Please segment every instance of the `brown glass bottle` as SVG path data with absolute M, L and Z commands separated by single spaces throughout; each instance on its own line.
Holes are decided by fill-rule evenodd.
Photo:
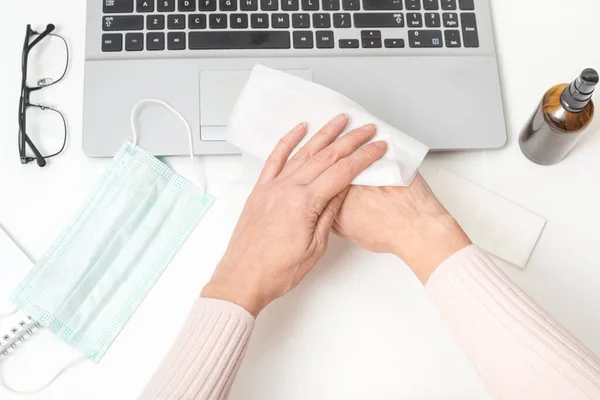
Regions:
M 519 140 L 520 146 L 524 154 L 533 162 L 543 165 L 551 165 L 562 161 L 572 149 L 583 132 L 591 122 L 594 114 L 594 105 L 591 98 L 598 80 L 598 73 L 591 69 L 585 69 L 577 80 L 570 84 L 563 84 L 555 86 L 546 93 L 537 109 L 524 127 Z

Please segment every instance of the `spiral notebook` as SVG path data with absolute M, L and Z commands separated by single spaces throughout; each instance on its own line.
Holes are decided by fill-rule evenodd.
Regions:
M 0 226 L 0 359 L 13 352 L 20 344 L 26 340 L 39 328 L 38 324 L 19 311 L 15 311 L 15 307 L 10 300 L 10 296 L 15 288 L 24 277 L 33 265 L 33 263 Z

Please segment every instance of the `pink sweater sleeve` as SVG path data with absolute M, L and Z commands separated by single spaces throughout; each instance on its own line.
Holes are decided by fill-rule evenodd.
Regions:
M 560 326 L 507 278 L 483 252 L 473 245 L 456 253 L 438 267 L 427 284 L 428 295 L 437 307 L 447 325 L 487 386 L 490 393 L 494 399 L 525 399 L 529 400 L 548 399 L 600 399 L 600 362 L 588 349 Z
M 254 319 L 251 314 L 241 307 L 223 300 L 199 298 L 195 303 L 175 343 L 141 396 L 139 400 L 222 400 L 226 399 L 246 349 L 254 324 Z

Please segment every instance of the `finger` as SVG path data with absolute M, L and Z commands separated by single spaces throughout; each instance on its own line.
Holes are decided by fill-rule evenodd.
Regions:
M 377 141 L 361 148 L 347 157 L 340 160 L 332 166 L 309 185 L 312 192 L 322 201 L 318 202 L 322 204 L 327 204 L 326 200 L 332 198 L 349 186 L 356 177 L 368 167 L 384 155 L 387 150 L 387 143 L 384 141 Z
M 335 221 L 336 217 L 340 210 L 347 195 L 350 188 L 349 187 L 344 190 L 336 195 L 327 205 L 321 215 L 317 223 L 315 230 L 315 234 L 317 237 L 326 238 L 329 234 L 332 228 Z
M 346 114 L 340 114 L 323 126 L 294 156 L 293 156 L 285 166 L 285 169 L 281 176 L 284 177 L 289 176 L 294 173 L 297 169 L 316 154 L 326 147 L 338 137 L 344 130 L 348 121 Z
M 295 182 L 306 185 L 311 183 L 327 170 L 340 160 L 350 155 L 374 137 L 377 128 L 372 123 L 352 131 L 335 141 L 313 157 L 303 165 L 294 173 L 293 178 Z
M 266 161 L 258 181 L 261 184 L 268 182 L 278 176 L 281 172 L 294 148 L 299 144 L 306 134 L 306 123 L 300 123 L 284 136 L 280 140 Z

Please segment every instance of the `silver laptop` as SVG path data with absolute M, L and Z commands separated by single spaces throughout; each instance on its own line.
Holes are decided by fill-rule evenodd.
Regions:
M 228 116 L 253 66 L 257 63 L 293 73 L 342 93 L 392 125 L 425 143 L 435 150 L 498 148 L 506 142 L 506 133 L 489 0 L 87 0 L 87 23 L 83 139 L 84 151 L 91 156 L 113 156 L 131 134 L 129 112 L 140 99 L 153 98 L 166 101 L 186 117 L 194 132 L 195 154 L 234 154 L 239 150 L 223 140 Z M 179 155 L 188 152 L 187 136 L 180 121 L 159 106 L 147 106 L 137 117 L 141 146 L 156 155 Z

